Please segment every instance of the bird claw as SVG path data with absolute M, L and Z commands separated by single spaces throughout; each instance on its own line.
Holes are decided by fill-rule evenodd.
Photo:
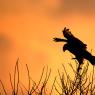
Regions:
M 53 41 L 57 42 L 57 38 L 53 38 Z
M 71 58 L 74 59 L 78 59 L 76 58 Z

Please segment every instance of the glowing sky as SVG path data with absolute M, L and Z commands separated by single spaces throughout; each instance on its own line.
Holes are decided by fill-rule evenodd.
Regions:
M 62 44 L 54 43 L 52 39 L 54 37 L 62 37 L 62 32 L 61 32 L 65 26 L 66 26 L 71 29 L 72 33 L 74 34 L 84 42 L 88 44 L 88 50 L 94 49 L 93 50 L 93 54 L 95 53 L 95 49 L 94 51 L 95 46 L 94 42 L 95 38 L 95 8 L 94 3 L 95 5 L 95 0 L 45 0 L 0 0 L 0 37 L 4 39 L 5 41 L 4 43 L 0 42 L 0 79 L 4 80 L 5 84 L 7 85 L 9 81 L 9 72 L 13 73 L 15 63 L 18 57 L 19 57 L 20 60 L 21 78 L 25 84 L 27 79 L 28 78 L 24 79 L 26 71 L 25 64 L 28 64 L 31 72 L 31 74 L 34 80 L 37 80 L 40 76 L 42 69 L 44 65 L 48 65 L 52 70 L 53 74 L 54 77 L 57 69 L 60 68 L 62 62 L 63 63 L 69 62 L 71 57 L 69 53 L 63 53 L 62 50 Z M 64 59 L 69 58 L 66 60 Z M 6 79 L 6 80 L 3 79 L 7 78 Z

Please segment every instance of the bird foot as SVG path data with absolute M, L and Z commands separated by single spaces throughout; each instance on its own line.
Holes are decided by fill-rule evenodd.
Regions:
M 71 58 L 74 59 L 78 59 L 76 58 Z

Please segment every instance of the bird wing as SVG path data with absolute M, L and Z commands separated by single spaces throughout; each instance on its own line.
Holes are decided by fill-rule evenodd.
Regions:
M 87 44 L 85 44 L 80 40 L 77 38 L 73 36 L 72 40 L 74 41 L 76 46 L 80 47 L 82 49 L 86 49 L 87 48 Z
M 85 44 L 80 40 L 73 35 L 69 30 L 70 29 L 66 29 L 66 26 L 63 31 L 62 31 L 65 38 L 67 38 L 67 39 L 69 43 L 69 44 L 73 44 L 73 45 L 83 49 L 86 49 L 87 47 L 87 45 Z
M 73 36 L 69 29 L 67 29 L 66 26 L 62 32 L 64 37 L 68 39 L 67 35 L 68 36 Z

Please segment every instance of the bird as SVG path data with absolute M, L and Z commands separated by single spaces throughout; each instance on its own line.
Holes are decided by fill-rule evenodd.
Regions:
M 79 39 L 72 34 L 70 30 L 65 27 L 63 31 L 62 30 L 63 35 L 65 38 L 66 39 L 60 38 L 56 38 L 55 36 L 54 41 L 57 42 L 65 42 L 64 46 L 63 47 L 63 52 L 65 52 L 67 50 L 75 56 L 76 57 L 72 59 L 76 59 L 77 60 L 79 64 L 83 64 L 84 59 L 88 60 L 92 65 L 95 65 L 95 56 L 94 56 L 88 51 L 87 50 L 87 44 L 85 44 Z

